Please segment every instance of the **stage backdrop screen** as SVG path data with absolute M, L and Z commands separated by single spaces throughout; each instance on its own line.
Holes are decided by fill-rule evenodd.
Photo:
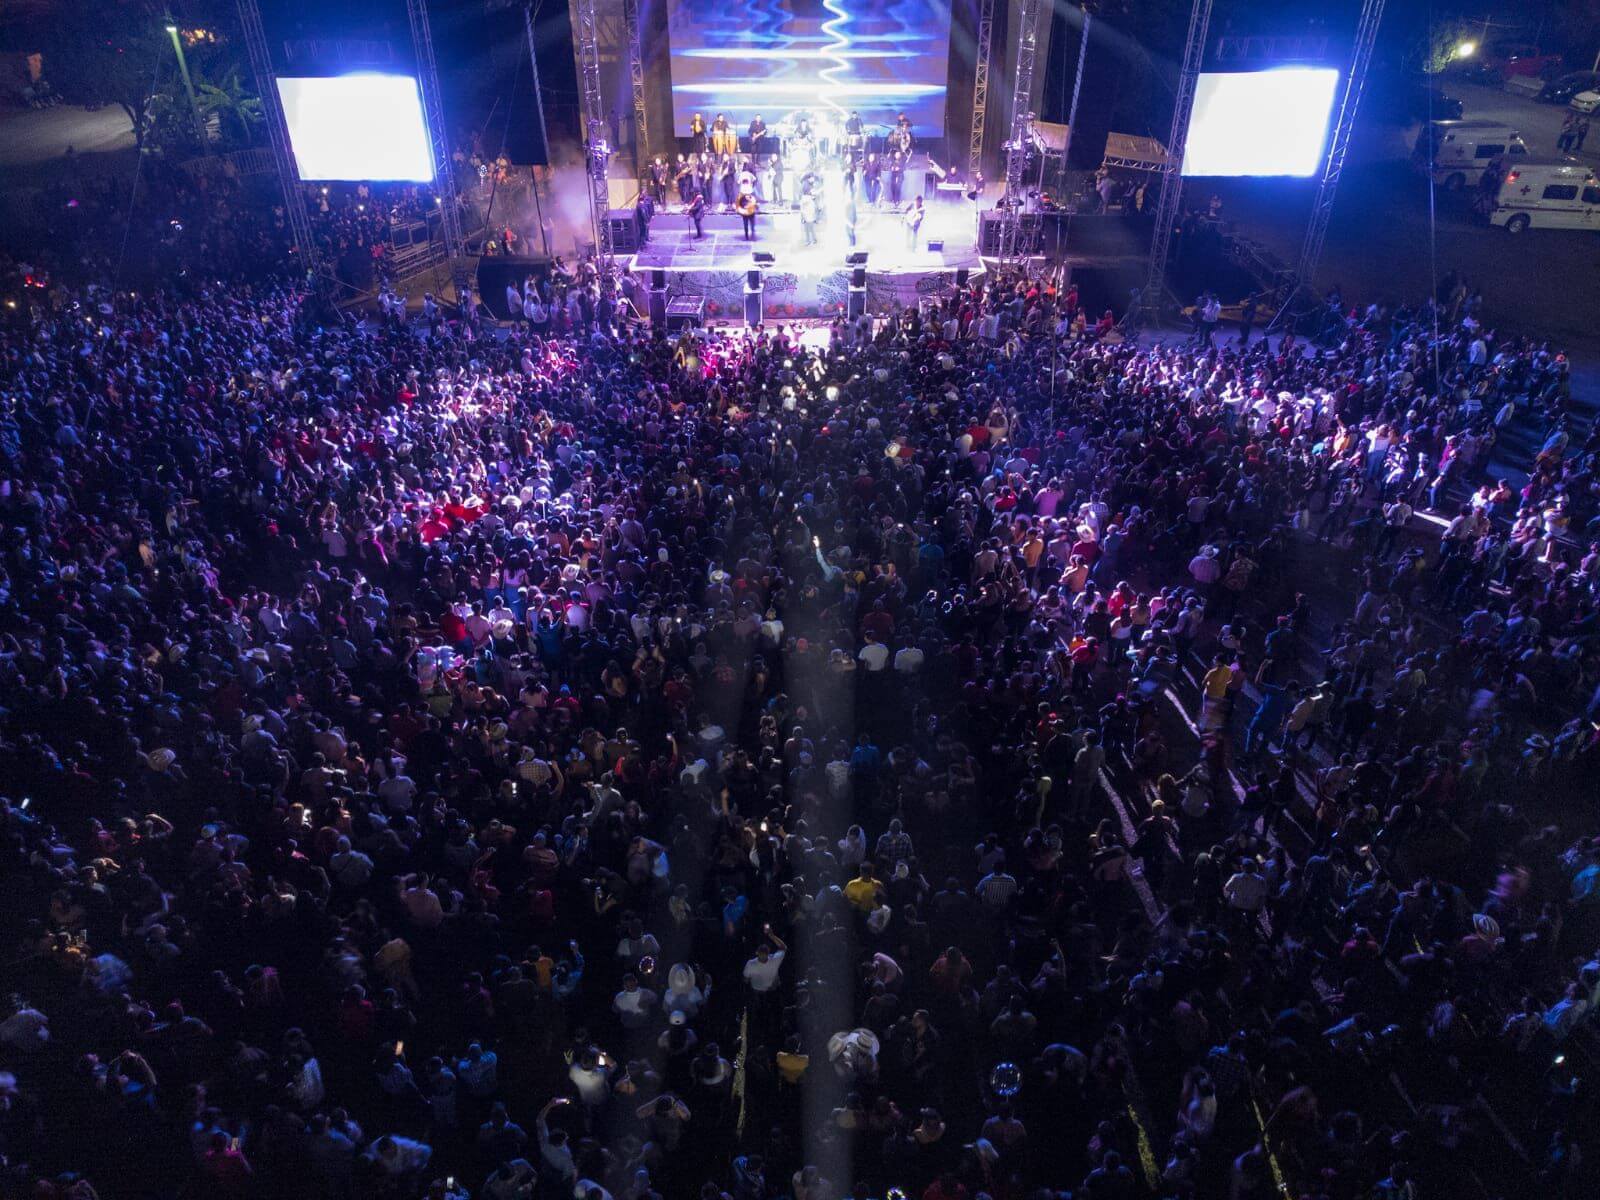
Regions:
M 1293 67 L 1242 73 L 1202 73 L 1199 78 L 1181 172 L 1186 176 L 1311 176 L 1320 170 L 1339 73 L 1333 69 Z
M 667 0 L 674 116 L 677 134 L 687 135 L 692 114 L 702 112 L 709 127 L 717 112 L 725 113 L 742 136 L 754 114 L 761 114 L 769 127 L 794 110 L 805 109 L 841 120 L 854 108 L 868 124 L 890 125 L 904 111 L 921 139 L 943 137 L 951 14 L 950 0 L 756 0 L 750 4 L 701 0 Z
M 279 77 L 277 82 L 300 178 L 304 180 L 432 182 L 434 176 L 431 153 L 416 79 L 410 76 L 362 73 L 333 77 Z

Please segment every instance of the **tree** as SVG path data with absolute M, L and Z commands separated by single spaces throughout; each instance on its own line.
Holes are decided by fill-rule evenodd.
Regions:
M 1458 18 L 1442 18 L 1429 25 L 1426 48 L 1423 58 L 1422 69 L 1426 74 L 1438 74 L 1461 60 L 1460 48 L 1464 45 L 1470 44 L 1475 52 L 1484 49 L 1480 46 L 1482 22 Z
M 52 6 L 50 20 L 44 31 L 44 74 L 68 102 L 93 106 L 115 104 L 128 115 L 138 145 L 142 150 L 157 115 L 152 109 L 152 99 L 175 82 L 176 65 L 161 13 L 146 0 L 75 0 L 68 4 Z
M 223 142 L 243 147 L 253 143 L 265 117 L 260 98 L 245 86 L 240 66 L 233 65 L 213 83 L 196 72 L 194 79 L 197 103 L 203 119 L 208 122 L 214 117 L 217 121 L 220 138 Z

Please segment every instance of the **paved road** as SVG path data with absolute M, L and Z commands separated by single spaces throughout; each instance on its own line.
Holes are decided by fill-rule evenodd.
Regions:
M 109 106 L 93 111 L 71 106 L 59 106 L 43 110 L 0 110 L 0 166 L 29 166 L 60 158 L 69 146 L 79 155 L 109 153 L 131 149 L 135 143 L 129 118 L 120 107 Z
M 1374 297 L 1413 298 L 1427 293 L 1433 280 L 1455 267 L 1483 290 L 1491 323 L 1516 332 L 1547 336 L 1588 359 L 1600 362 L 1600 237 L 1588 232 L 1537 230 L 1518 236 L 1472 221 L 1466 197 L 1440 190 L 1431 196 L 1427 181 L 1410 169 L 1404 157 L 1416 131 L 1370 121 L 1358 134 L 1339 192 L 1317 282 L 1323 289 L 1338 282 L 1350 299 Z M 1297 258 L 1315 188 L 1315 181 L 1236 180 L 1217 183 L 1213 190 L 1224 199 L 1224 214 L 1291 263 Z M 1492 89 L 1458 85 L 1450 89 L 1464 100 L 1465 116 L 1499 118 L 1518 125 L 1535 154 L 1553 153 L 1563 110 Z M 1600 165 L 1600 132 L 1598 128 L 1584 157 Z

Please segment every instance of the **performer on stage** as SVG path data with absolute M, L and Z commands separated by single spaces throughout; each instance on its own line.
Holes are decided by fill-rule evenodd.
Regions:
M 919 194 L 915 199 L 903 218 L 907 236 L 907 248 L 913 250 L 917 250 L 920 230 L 925 214 L 923 199 Z
M 711 127 L 711 148 L 714 153 L 720 155 L 731 155 L 737 152 L 737 138 L 725 114 L 718 113 Z
M 739 192 L 757 193 L 757 177 L 750 160 L 746 159 L 739 165 L 737 179 Z
M 711 157 L 708 153 L 701 156 L 697 169 L 696 184 L 696 193 L 704 198 L 707 204 L 712 204 L 715 200 L 715 191 L 716 169 Z
M 745 240 L 755 241 L 756 216 L 759 210 L 759 203 L 754 195 L 748 191 L 744 191 L 739 194 L 736 204 L 736 209 L 741 217 L 743 224 L 743 236 Z
M 784 204 L 783 186 L 784 182 L 784 168 L 781 154 L 774 154 L 768 161 L 765 169 L 766 183 L 766 192 L 769 202 L 776 204 Z
M 911 123 L 908 116 L 902 112 L 897 119 L 896 126 L 898 149 L 908 157 L 911 151 L 913 139 Z
M 803 245 L 812 246 L 818 245 L 817 224 L 820 213 L 816 195 L 810 190 L 803 190 L 799 200 L 799 212 L 804 234 Z
M 765 146 L 767 130 L 763 117 L 758 113 L 750 123 L 748 128 L 749 152 L 758 163 L 765 151 Z
M 696 156 L 703 155 L 707 148 L 707 137 L 706 124 L 702 114 L 697 112 L 692 116 L 690 125 L 691 151 Z
M 723 198 L 723 211 L 727 211 L 733 207 L 737 194 L 737 179 L 733 155 L 729 154 L 722 157 L 718 170 L 718 177 Z
M 901 205 L 905 170 L 905 157 L 903 153 L 896 151 L 890 156 L 889 169 L 889 200 L 891 205 L 897 208 Z
M 658 154 L 649 165 L 649 185 L 651 194 L 658 208 L 665 208 L 669 178 L 669 169 L 666 160 Z
M 687 206 L 696 193 L 696 180 L 694 164 L 684 154 L 679 154 L 677 161 L 674 179 L 680 199 L 680 203 Z
M 706 200 L 702 194 L 695 192 L 687 207 L 687 215 L 694 228 L 694 236 L 697 240 L 703 238 L 702 222 L 706 209 Z
M 877 154 L 868 154 L 863 170 L 863 180 L 868 203 L 876 209 L 880 199 L 882 187 L 882 164 Z
M 847 118 L 844 128 L 845 133 L 844 152 L 847 157 L 852 157 L 859 160 L 865 146 L 864 124 L 858 112 L 852 109 Z

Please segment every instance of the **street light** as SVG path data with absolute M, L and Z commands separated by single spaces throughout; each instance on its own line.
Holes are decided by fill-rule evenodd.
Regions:
M 1455 52 L 1455 56 L 1459 58 L 1468 58 L 1474 55 L 1478 47 L 1476 42 L 1470 40 L 1466 40 L 1459 43 L 1456 47 Z
M 164 27 L 172 43 L 175 52 L 197 136 L 203 153 L 210 153 L 209 140 L 204 122 L 201 116 L 177 25 L 169 21 Z

